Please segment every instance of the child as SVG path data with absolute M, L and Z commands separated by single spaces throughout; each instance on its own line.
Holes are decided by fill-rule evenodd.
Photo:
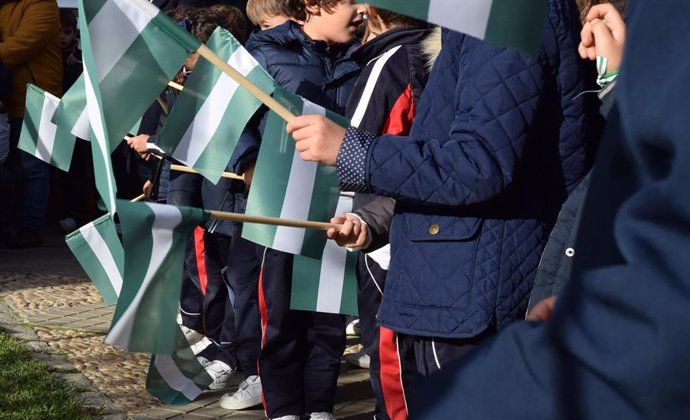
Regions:
M 355 128 L 344 129 L 319 116 L 299 116 L 287 125 L 303 158 L 337 166 L 342 189 L 375 193 L 397 199 L 390 236 L 392 258 L 385 293 L 377 318 L 379 324 L 405 335 L 400 338 L 413 344 L 418 374 L 428 376 L 464 356 L 495 331 L 522 317 L 539 258 L 561 204 L 590 168 L 598 128 L 594 98 L 575 95 L 587 89 L 594 70 L 576 56 L 579 26 L 573 5 L 568 0 L 550 0 L 538 59 L 455 32 L 444 31 L 443 46 L 417 108 L 416 118 L 409 137 L 371 135 Z M 338 233 L 330 229 L 329 236 L 336 237 Z
M 290 311 L 289 306 L 293 255 L 258 246 L 256 256 L 262 261 L 259 282 L 260 302 L 263 330 L 259 369 L 266 413 L 270 419 L 297 420 L 307 413 L 312 419 L 331 419 L 341 356 L 345 345 L 344 317 L 339 315 L 298 311 Z M 366 8 L 349 0 L 290 0 L 287 4 L 291 11 L 288 15 L 305 24 L 301 25 L 291 20 L 273 28 L 252 34 L 246 47 L 281 86 L 336 112 L 343 113 L 348 95 L 359 72 L 359 66 L 348 56 L 355 46 L 354 35 L 363 19 Z M 254 121 L 245 131 L 233 157 L 231 164 L 233 172 L 244 174 L 246 182 L 250 183 L 260 141 L 259 124 Z
M 427 79 L 427 57 L 422 50 L 433 36 L 427 24 L 389 11 L 369 6 L 368 32 L 370 40 L 355 51 L 353 56 L 364 68 L 349 99 L 346 116 L 360 129 L 383 134 L 405 135 L 409 133 L 414 117 L 416 106 Z M 399 342 L 394 331 L 376 325 L 376 316 L 383 295 L 391 247 L 387 245 L 390 220 L 395 201 L 387 197 L 356 193 L 354 200 L 354 213 L 339 218 L 337 222 L 342 223 L 349 217 L 360 217 L 380 239 L 358 254 L 358 293 L 359 323 L 365 355 L 370 359 L 369 367 L 371 382 L 377 401 L 375 415 L 378 419 L 403 419 L 407 417 L 406 385 L 410 384 L 414 371 L 414 356 L 411 347 Z M 358 354 L 346 355 L 356 358 L 355 362 L 360 360 Z
M 234 331 L 234 315 L 222 273 L 227 258 L 231 232 L 231 224 L 227 222 L 209 221 L 202 229 L 198 227 L 185 255 L 185 268 L 180 306 L 183 329 L 199 359 L 214 379 L 210 389 L 223 389 L 237 382 L 237 361 L 234 351 L 233 339 Z M 166 200 L 170 204 L 228 211 L 232 204 L 233 190 L 237 186 L 224 178 L 215 186 L 199 175 L 170 171 Z M 232 6 L 193 9 L 189 8 L 173 10 L 173 17 L 177 22 L 202 42 L 206 41 L 218 25 L 227 29 L 237 38 L 244 39 L 246 26 L 243 14 Z M 151 142 L 154 136 L 140 135 L 128 141 L 131 147 L 146 156 L 146 142 Z M 194 68 L 199 56 L 194 54 L 187 59 L 181 78 L 175 80 L 182 83 Z M 166 106 L 168 110 L 174 105 L 178 92 L 168 88 Z
M 282 24 L 286 21 L 294 19 L 288 15 L 291 13 L 288 2 L 278 0 L 250 0 L 247 4 L 246 12 L 249 19 L 252 23 L 256 25 L 262 30 L 269 29 Z

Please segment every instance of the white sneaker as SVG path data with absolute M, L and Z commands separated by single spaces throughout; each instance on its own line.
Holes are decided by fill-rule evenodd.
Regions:
M 276 418 L 270 419 L 273 420 L 300 420 L 301 418 L 300 416 L 296 415 L 285 415 L 287 416 L 283 416 Z
M 224 389 L 236 385 L 238 380 L 238 374 L 236 374 L 236 369 L 231 367 L 224 362 L 217 360 L 210 361 L 203 357 L 198 357 L 199 361 L 214 381 L 207 387 L 212 390 L 217 390 Z
M 202 336 L 202 337 L 199 341 L 195 343 L 190 345 L 190 347 L 192 351 L 195 356 L 199 354 L 210 345 L 212 344 L 212 341 L 208 338 L 204 336 Z
M 370 356 L 365 353 L 363 349 L 355 353 L 351 353 L 344 356 L 344 360 L 349 363 L 353 365 L 364 369 L 368 369 L 370 365 Z
M 220 400 L 220 406 L 225 409 L 234 410 L 239 410 L 249 408 L 261 404 L 261 396 L 262 390 L 260 378 L 258 375 L 250 375 L 238 387 L 237 391 L 223 395 Z
M 360 334 L 359 319 L 354 319 L 346 325 L 346 335 L 349 336 L 360 336 Z
M 199 342 L 204 338 L 205 338 L 204 335 L 199 332 L 195 330 L 180 324 L 180 328 L 183 332 L 190 346 L 192 346 Z
M 334 420 L 334 419 L 333 415 L 329 412 L 314 412 L 309 415 L 310 420 Z

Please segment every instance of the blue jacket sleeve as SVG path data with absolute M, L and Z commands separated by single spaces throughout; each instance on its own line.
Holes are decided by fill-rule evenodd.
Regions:
M 457 46 L 450 45 L 450 54 L 455 54 L 454 84 L 454 115 L 445 138 L 434 138 L 383 136 L 375 140 L 368 149 L 366 172 L 367 190 L 381 195 L 439 205 L 464 205 L 482 202 L 495 196 L 511 184 L 524 152 L 530 129 L 535 121 L 543 80 L 541 67 L 534 58 L 497 47 L 470 37 L 462 37 Z M 430 80 L 429 85 L 433 82 L 447 85 L 449 76 Z M 439 89 L 428 85 L 427 89 Z

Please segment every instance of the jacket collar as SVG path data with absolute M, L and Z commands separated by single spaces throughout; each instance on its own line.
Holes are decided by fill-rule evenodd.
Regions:
M 429 29 L 403 28 L 395 28 L 384 33 L 376 37 L 367 43 L 363 44 L 352 53 L 353 59 L 357 61 L 361 66 L 365 66 L 368 62 L 384 53 L 390 49 L 399 45 L 414 44 L 418 45 L 433 31 Z

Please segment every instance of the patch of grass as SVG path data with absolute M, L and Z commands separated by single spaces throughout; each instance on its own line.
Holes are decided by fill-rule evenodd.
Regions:
M 49 366 L 38 362 L 31 359 L 21 342 L 4 332 L 0 331 L 0 419 L 19 419 L 23 420 L 36 418 L 47 419 L 89 419 L 98 414 L 85 407 L 75 388 L 59 379 L 53 374 Z

